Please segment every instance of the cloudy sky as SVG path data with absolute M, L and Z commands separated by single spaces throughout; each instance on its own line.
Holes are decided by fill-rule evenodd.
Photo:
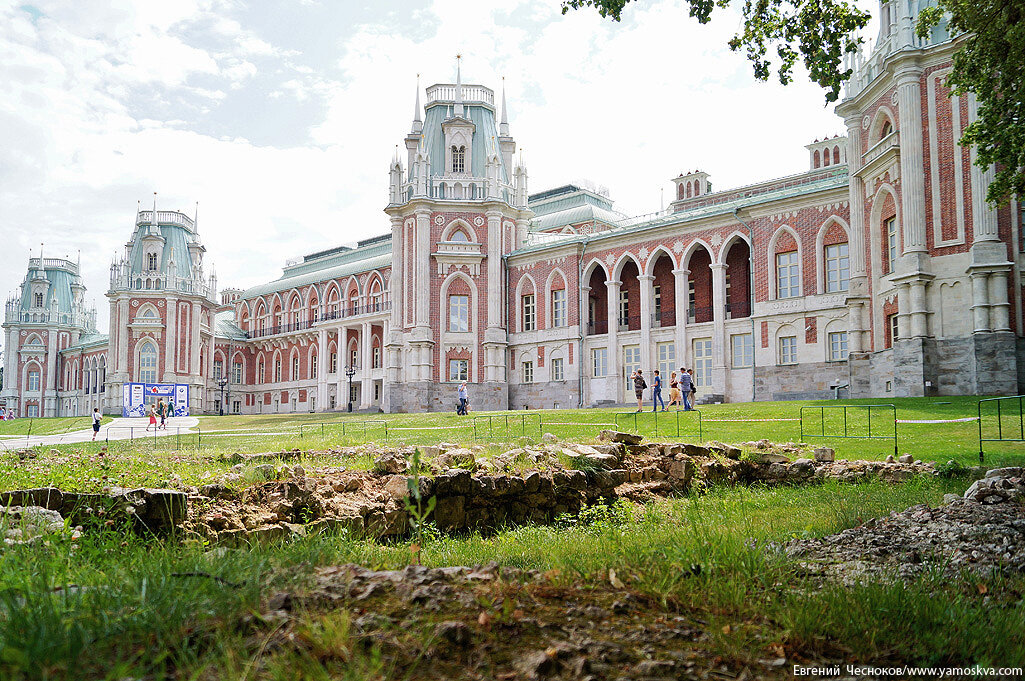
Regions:
M 560 14 L 560 0 L 377 0 L 367 3 L 344 0 L 164 0 L 0 2 L 0 290 L 11 293 L 23 279 L 26 260 L 44 242 L 47 256 L 81 255 L 89 298 L 98 303 L 102 329 L 106 329 L 105 291 L 111 257 L 129 238 L 138 201 L 148 208 L 156 190 L 159 208 L 192 211 L 198 200 L 200 231 L 222 286 L 244 287 L 278 277 L 285 259 L 386 232 L 387 164 L 410 126 L 417 73 L 423 85 L 454 80 L 455 54 L 463 54 L 463 81 L 507 88 L 512 133 L 525 154 L 532 192 L 583 178 L 608 187 L 620 211 L 635 215 L 659 210 L 662 190 L 670 197 L 670 177 L 700 166 L 720 189 L 802 171 L 808 163 L 804 143 L 844 130 L 818 88 L 801 79 L 787 87 L 755 81 L 745 57 L 730 52 L 725 43 L 739 25 L 736 15 L 722 14 L 706 27 L 687 17 L 681 1 L 646 0 L 630 5 L 621 24 L 602 19 L 591 9 Z

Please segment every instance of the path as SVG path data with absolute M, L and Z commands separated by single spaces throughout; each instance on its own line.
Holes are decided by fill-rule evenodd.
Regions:
M 86 442 L 93 440 L 93 432 L 91 428 L 57 434 L 37 436 L 14 436 L 0 438 L 0 447 L 8 449 L 43 445 L 43 446 Z M 110 422 L 102 425 L 95 441 L 138 439 L 142 437 L 154 437 L 154 431 L 147 432 L 148 418 L 115 418 Z M 198 425 L 198 418 L 190 416 L 169 418 L 167 429 L 156 431 L 156 437 L 164 437 L 189 432 Z

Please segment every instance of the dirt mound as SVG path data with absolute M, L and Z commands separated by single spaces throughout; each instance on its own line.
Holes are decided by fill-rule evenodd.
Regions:
M 353 564 L 317 569 L 312 587 L 302 592 L 278 592 L 269 598 L 259 622 L 276 630 L 271 645 L 291 646 L 301 639 L 294 630 L 310 612 L 348 611 L 359 644 L 378 649 L 389 667 L 410 671 L 418 679 L 642 679 L 763 678 L 783 675 L 781 669 L 768 660 L 756 670 L 746 670 L 742 663 L 724 660 L 709 653 L 708 639 L 701 622 L 666 608 L 654 600 L 631 590 L 614 572 L 589 583 L 566 581 L 560 575 L 496 567 L 451 567 L 431 569 L 414 565 L 398 571 L 374 571 Z

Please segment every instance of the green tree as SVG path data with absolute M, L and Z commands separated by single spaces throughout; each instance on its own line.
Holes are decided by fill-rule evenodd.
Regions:
M 996 164 L 996 176 L 989 188 L 987 198 L 992 205 L 1006 204 L 1013 195 L 1025 196 L 1025 49 L 1025 5 L 1019 0 L 938 0 L 938 6 L 925 9 L 920 14 L 917 32 L 923 37 L 947 15 L 950 35 L 961 35 L 960 44 L 954 55 L 948 85 L 957 95 L 974 94 L 977 102 L 977 118 L 966 127 L 960 142 L 961 146 L 976 145 L 977 152 L 976 163 L 983 167 Z
M 843 83 L 851 76 L 851 69 L 842 69 L 844 54 L 856 51 L 861 41 L 854 33 L 867 25 L 870 15 L 851 3 L 840 0 L 743 0 L 743 29 L 728 42 L 732 51 L 744 50 L 753 65 L 756 78 L 764 81 L 769 78 L 775 65 L 780 82 L 785 85 L 793 80 L 793 68 L 799 57 L 813 81 L 826 89 L 826 102 L 836 101 Z M 603 16 L 620 21 L 623 8 L 632 0 L 564 0 L 562 12 L 592 6 Z M 732 0 L 685 0 L 690 7 L 689 14 L 703 24 L 710 22 L 714 9 L 727 7 Z M 775 59 L 768 53 L 774 47 Z

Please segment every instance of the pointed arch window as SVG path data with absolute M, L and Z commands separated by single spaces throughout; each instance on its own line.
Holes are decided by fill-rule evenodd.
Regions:
M 465 173 L 465 146 L 453 146 L 451 151 L 452 153 L 452 173 Z
M 139 382 L 144 383 L 157 383 L 157 350 L 155 345 L 151 342 L 145 342 L 140 350 L 139 359 Z
M 892 133 L 893 129 L 891 124 L 889 120 L 886 120 L 883 124 L 880 133 L 880 140 L 885 138 Z
M 40 308 L 44 306 L 44 294 L 41 292 L 36 292 L 34 295 L 34 307 Z
M 155 271 L 157 268 L 157 255 L 154 253 L 149 253 L 147 256 L 147 269 L 150 271 Z
M 452 234 L 449 239 L 449 241 L 456 242 L 469 242 L 469 239 L 466 233 L 460 229 L 456 229 Z

